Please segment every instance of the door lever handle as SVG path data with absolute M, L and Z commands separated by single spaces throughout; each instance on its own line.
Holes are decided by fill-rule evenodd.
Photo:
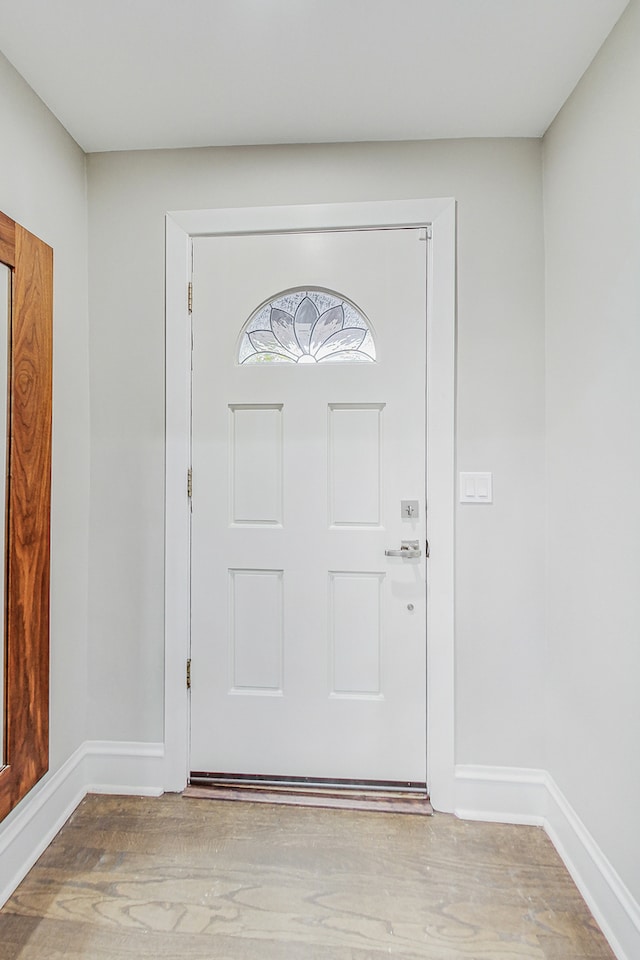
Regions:
M 391 557 L 397 557 L 409 559 L 420 558 L 422 554 L 419 545 L 419 540 L 401 540 L 401 548 L 396 550 L 390 549 L 385 549 L 385 555 Z

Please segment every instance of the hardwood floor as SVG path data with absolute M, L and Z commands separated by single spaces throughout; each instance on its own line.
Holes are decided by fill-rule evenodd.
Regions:
M 612 960 L 613 955 L 546 835 L 538 828 L 464 822 L 447 815 L 425 817 L 188 799 L 168 794 L 160 799 L 90 796 L 86 798 L 0 913 L 0 960 L 148 960 L 380 960 L 391 957 L 407 960 Z

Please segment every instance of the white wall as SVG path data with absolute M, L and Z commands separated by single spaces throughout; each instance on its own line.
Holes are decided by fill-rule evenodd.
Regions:
M 543 265 L 540 143 L 533 140 L 226 148 L 93 155 L 88 158 L 89 186 L 92 436 L 90 567 L 90 738 L 152 740 L 162 738 L 163 668 L 163 300 L 164 212 L 175 209 L 450 196 L 459 200 L 458 451 L 460 469 L 494 470 L 495 505 L 460 508 L 457 523 L 457 758 L 460 762 L 543 767 L 543 733 L 538 710 L 544 673 L 543 574 Z
M 636 490 L 640 461 L 640 2 L 633 1 L 544 139 L 544 167 L 547 312 L 546 349 L 547 386 L 548 526 L 549 735 L 548 770 L 634 896 L 640 902 L 639 828 L 640 790 L 639 738 L 640 726 L 640 503 Z
M 3 133 L 0 154 L 0 209 L 54 247 L 54 326 L 51 590 L 51 666 L 50 767 L 54 772 L 84 739 L 86 708 L 86 655 L 88 570 L 89 466 L 89 416 L 87 286 L 87 215 L 85 155 L 7 61 L 0 54 L 0 129 Z

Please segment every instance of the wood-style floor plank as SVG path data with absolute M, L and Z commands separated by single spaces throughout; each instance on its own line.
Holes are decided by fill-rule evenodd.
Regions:
M 195 800 L 168 795 L 160 799 L 87 797 L 0 913 L 0 960 L 167 960 L 380 960 L 391 957 L 406 960 L 613 960 L 613 955 L 546 835 L 538 828 L 463 822 L 442 814 L 428 817 Z

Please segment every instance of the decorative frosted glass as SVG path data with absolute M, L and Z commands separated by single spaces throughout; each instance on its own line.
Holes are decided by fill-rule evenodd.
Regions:
M 238 363 L 370 363 L 376 360 L 375 345 L 368 321 L 355 305 L 336 294 L 321 290 L 296 290 L 277 296 L 256 310 L 245 326 L 240 342 L 238 356 Z

